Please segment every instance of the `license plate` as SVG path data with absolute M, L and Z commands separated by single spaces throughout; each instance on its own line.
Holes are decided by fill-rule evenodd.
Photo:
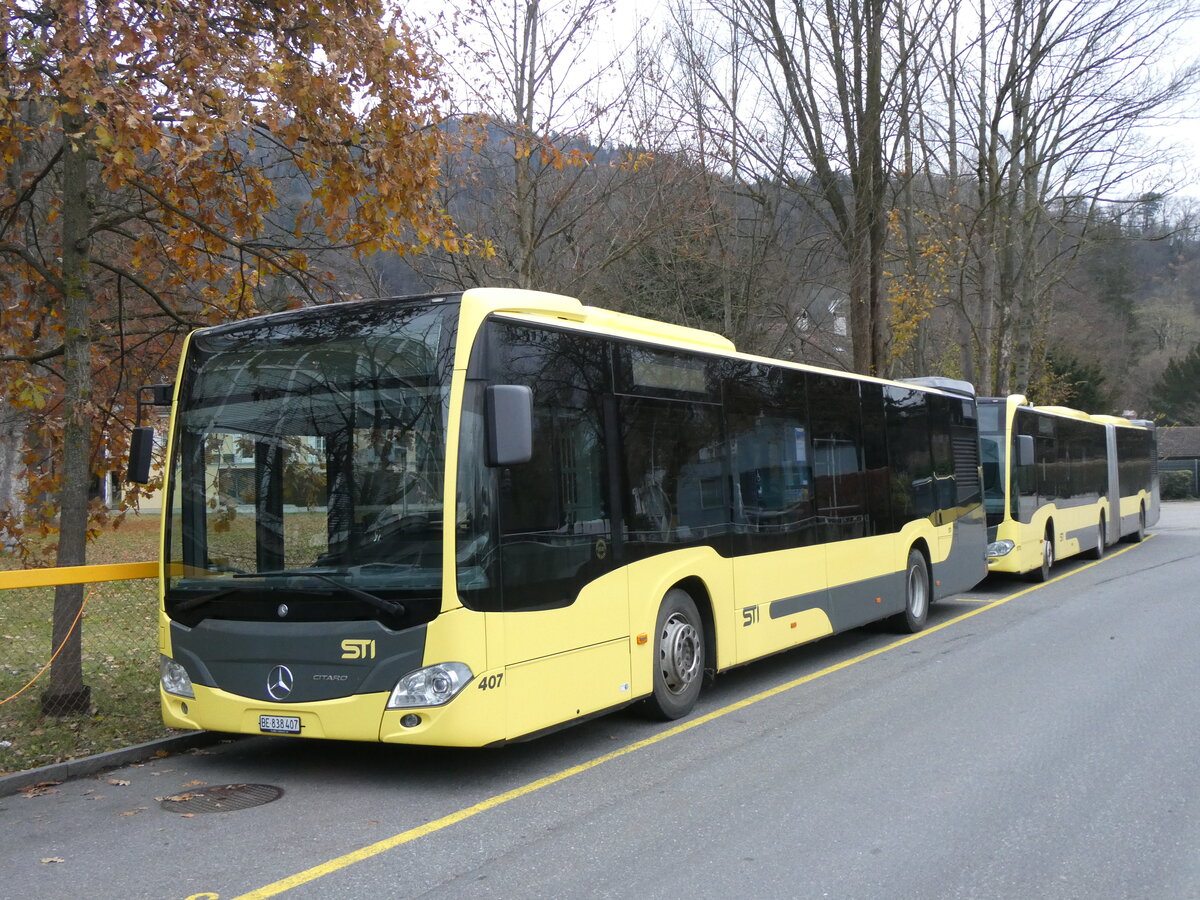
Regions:
M 260 720 L 260 731 L 269 733 L 290 734 L 297 734 L 301 733 L 300 717 L 261 715 Z

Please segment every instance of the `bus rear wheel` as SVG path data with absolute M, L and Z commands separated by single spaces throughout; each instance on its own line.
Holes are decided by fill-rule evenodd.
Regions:
M 670 720 L 679 718 L 689 713 L 697 701 L 701 688 L 705 665 L 704 627 L 694 600 L 685 590 L 675 588 L 668 591 L 661 604 L 656 622 L 654 657 L 653 692 L 647 700 L 646 710 L 652 717 Z
M 916 633 L 924 628 L 927 620 L 930 604 L 930 576 L 924 555 L 918 549 L 914 548 L 909 551 L 906 569 L 905 582 L 905 611 L 890 619 L 895 628 L 902 633 Z

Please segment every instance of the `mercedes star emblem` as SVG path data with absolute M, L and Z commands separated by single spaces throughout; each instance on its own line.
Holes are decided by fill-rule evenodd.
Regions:
M 294 681 L 291 671 L 285 666 L 280 665 L 275 667 L 271 672 L 267 682 L 267 692 L 274 700 L 283 700 L 291 693 Z

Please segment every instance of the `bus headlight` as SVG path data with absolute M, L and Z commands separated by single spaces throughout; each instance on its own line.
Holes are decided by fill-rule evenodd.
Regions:
M 1002 557 L 1010 553 L 1015 548 L 1015 543 L 1010 540 L 999 540 L 989 544 L 987 548 L 987 556 L 990 558 Z
M 420 669 L 403 676 L 393 690 L 387 704 L 387 709 L 436 706 L 449 702 L 472 679 L 473 674 L 467 665 L 457 662 L 446 662 Z
M 194 698 L 195 696 L 191 680 L 188 674 L 182 665 L 174 660 L 164 655 L 160 655 L 160 678 L 163 689 L 168 693 L 188 698 Z

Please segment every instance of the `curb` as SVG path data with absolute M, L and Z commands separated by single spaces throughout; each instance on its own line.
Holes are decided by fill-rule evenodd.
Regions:
M 193 731 L 120 749 L 0 776 L 0 798 L 17 793 L 27 787 L 44 782 L 60 782 L 95 774 L 102 771 L 156 757 L 160 752 L 175 753 L 199 747 L 209 746 L 232 737 L 221 732 Z

